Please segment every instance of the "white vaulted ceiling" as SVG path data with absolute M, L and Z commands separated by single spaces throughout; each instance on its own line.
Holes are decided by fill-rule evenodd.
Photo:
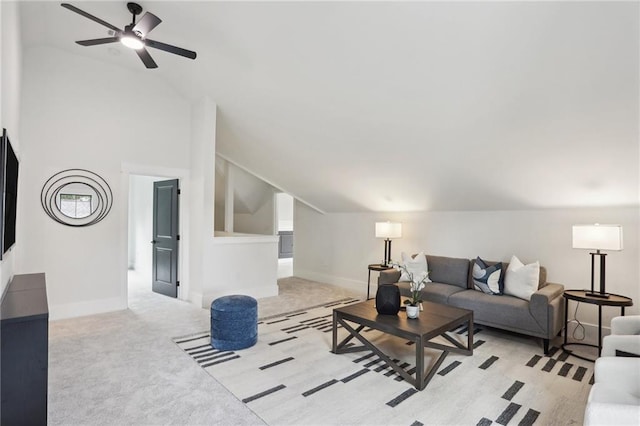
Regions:
M 160 68 L 147 71 L 134 53 L 119 45 L 80 47 L 73 41 L 107 36 L 105 28 L 63 8 L 56 2 L 27 2 L 21 3 L 23 47 L 49 46 L 129 68 L 142 80 L 152 73 L 185 97 L 193 100 L 208 94 L 218 105 L 217 150 L 232 161 L 321 210 L 331 212 L 365 211 L 488 210 L 594 206 L 631 206 L 639 203 L 639 94 L 640 16 L 638 2 L 226 2 L 146 1 L 139 4 L 164 20 L 149 37 L 199 52 L 195 61 L 149 49 Z M 131 21 L 124 2 L 70 2 L 74 5 L 119 27 Z

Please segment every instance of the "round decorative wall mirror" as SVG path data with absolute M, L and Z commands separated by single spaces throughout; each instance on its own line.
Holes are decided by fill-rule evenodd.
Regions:
M 98 175 L 90 171 L 82 169 L 68 169 L 54 175 L 45 182 L 41 192 L 41 204 L 49 217 L 61 224 L 75 227 L 92 225 L 102 220 L 110 211 L 113 201 L 111 189 L 105 180 Z
M 89 216 L 98 209 L 99 200 L 97 192 L 90 186 L 84 183 L 75 182 L 66 184 L 56 192 L 56 196 L 55 203 L 58 210 L 67 217 L 73 219 L 83 219 Z

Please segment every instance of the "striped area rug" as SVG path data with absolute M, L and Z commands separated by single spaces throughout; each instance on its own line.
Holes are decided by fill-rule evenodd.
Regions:
M 353 299 L 258 321 L 259 342 L 253 347 L 236 351 L 220 351 L 210 346 L 209 331 L 174 339 L 180 348 L 269 425 L 492 425 L 536 425 L 582 424 L 584 409 L 593 378 L 593 364 L 570 356 L 554 346 L 548 355 L 543 355 L 540 340 L 479 326 L 474 329 L 474 356 L 449 354 L 431 381 L 423 391 L 417 391 L 373 353 L 366 351 L 337 355 L 330 352 L 332 337 L 332 311 L 334 307 L 359 302 Z M 415 355 L 413 343 L 366 328 L 362 333 L 411 374 L 415 371 Z M 426 348 L 426 363 L 435 362 L 440 352 Z M 464 341 L 468 330 L 462 327 L 449 333 Z M 346 337 L 347 331 L 339 329 L 339 338 Z

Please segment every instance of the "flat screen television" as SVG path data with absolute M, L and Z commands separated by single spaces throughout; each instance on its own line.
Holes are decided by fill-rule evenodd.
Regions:
M 15 244 L 16 240 L 17 188 L 18 190 L 18 173 L 19 163 L 16 155 L 11 145 L 6 129 L 3 128 L 2 137 L 0 144 L 0 188 L 1 192 L 0 209 L 0 231 L 2 247 L 0 258 Z

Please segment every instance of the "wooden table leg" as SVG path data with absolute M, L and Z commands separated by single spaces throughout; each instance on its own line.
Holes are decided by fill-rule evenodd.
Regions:
M 569 298 L 565 297 L 564 306 L 565 306 L 564 319 L 564 345 L 567 345 L 568 324 L 568 299 Z
M 332 340 L 332 352 L 336 354 L 337 346 L 337 331 L 338 327 L 337 318 L 337 313 L 334 309 L 333 314 L 333 320 L 332 335 L 333 333 Z
M 416 375 L 415 386 L 418 390 L 422 390 L 427 385 L 424 382 L 424 367 L 424 343 L 421 336 L 417 338 L 415 343 L 416 349 L 416 369 L 415 373 Z

